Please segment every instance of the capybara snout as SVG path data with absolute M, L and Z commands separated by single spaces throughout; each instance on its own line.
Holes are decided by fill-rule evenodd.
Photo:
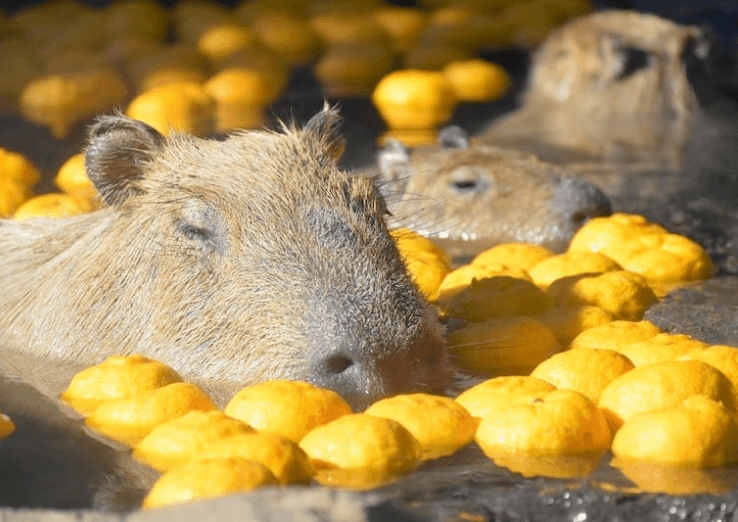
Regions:
M 383 395 L 413 389 L 443 389 L 449 374 L 441 328 L 434 312 L 411 282 L 385 224 L 386 206 L 372 179 L 347 174 L 335 165 L 344 145 L 337 131 L 339 119 L 336 110 L 327 107 L 301 128 L 285 125 L 281 132 L 256 131 L 235 133 L 222 140 L 202 139 L 187 135 L 164 137 L 148 125 L 119 115 L 103 117 L 92 127 L 86 157 L 88 174 L 108 206 L 90 214 L 57 220 L 34 219 L 2 222 L 5 258 L 0 273 L 8 297 L 0 307 L 0 323 L 12 350 L 92 364 L 111 354 L 142 353 L 172 366 L 184 376 L 216 391 L 222 401 L 243 385 L 268 379 L 303 379 L 335 389 L 358 408 Z

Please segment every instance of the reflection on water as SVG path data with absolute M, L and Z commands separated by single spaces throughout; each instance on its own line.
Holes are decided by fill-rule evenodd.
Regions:
M 564 455 L 536 457 L 528 457 L 507 453 L 500 453 L 493 457 L 494 463 L 528 478 L 535 477 L 544 477 L 566 479 L 584 479 L 597 468 L 605 452 L 599 452 L 576 455 Z
M 646 492 L 665 493 L 675 495 L 700 494 L 700 493 L 720 495 L 730 492 L 738 482 L 738 467 L 732 467 L 705 469 L 665 465 L 653 463 L 613 459 L 610 464 L 614 469 L 618 469 L 637 486 L 633 490 L 640 492 Z
M 664 493 L 672 495 L 685 495 L 706 494 L 725 495 L 738 485 L 738 467 L 703 469 L 666 466 L 651 463 L 613 461 L 612 454 L 572 457 L 568 458 L 528 459 L 515 458 L 499 459 L 495 462 L 485 457 L 477 445 L 472 443 L 454 455 L 428 462 L 413 473 L 376 491 L 379 495 L 391 498 L 429 502 L 447 500 L 470 494 L 471 490 L 482 490 L 494 495 L 496 490 L 505 491 L 512 487 L 533 486 L 543 495 L 565 488 L 584 486 L 594 488 L 605 493 L 620 493 L 629 495 L 643 493 Z

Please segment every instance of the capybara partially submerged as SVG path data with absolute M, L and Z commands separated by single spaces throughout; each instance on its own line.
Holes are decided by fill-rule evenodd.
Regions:
M 239 132 L 217 141 L 181 135 L 166 138 L 146 124 L 120 116 L 104 116 L 90 129 L 86 160 L 88 174 L 108 206 L 91 214 L 66 218 L 0 222 L 3 257 L 0 275 L 5 297 L 0 308 L 0 329 L 4 334 L 4 350 L 31 355 L 43 361 L 72 361 L 80 365 L 94 364 L 109 355 L 139 353 L 166 363 L 187 379 L 201 383 L 222 402 L 243 385 L 268 379 L 306 380 L 336 390 L 358 409 L 382 396 L 402 391 L 443 389 L 450 375 L 442 332 L 434 310 L 422 298 L 408 276 L 385 224 L 386 206 L 372 179 L 347 174 L 335 165 L 344 145 L 336 130 L 339 118 L 336 110 L 325 108 L 301 129 L 285 126 L 283 133 Z
M 499 243 L 516 241 L 539 244 L 557 251 L 563 251 L 576 230 L 591 217 L 610 215 L 610 200 L 595 185 L 569 175 L 566 169 L 541 161 L 531 154 L 510 149 L 502 149 L 477 140 L 470 140 L 464 131 L 457 127 L 447 127 L 440 132 L 438 146 L 426 146 L 411 150 L 391 139 L 378 155 L 378 167 L 382 190 L 386 193 L 393 225 L 410 228 L 446 247 L 454 256 L 469 256 Z
M 519 109 L 493 123 L 479 138 L 496 145 L 533 151 L 542 159 L 565 165 L 579 176 L 594 182 L 610 196 L 618 210 L 649 212 L 642 202 L 684 198 L 693 199 L 703 194 L 731 203 L 738 195 L 738 105 L 715 87 L 710 74 L 714 67 L 712 38 L 706 28 L 680 25 L 651 14 L 615 10 L 595 13 L 575 19 L 551 34 L 535 53 L 527 86 Z
M 595 13 L 575 19 L 550 34 L 534 55 L 528 84 L 519 110 L 495 122 L 485 134 L 492 141 L 512 144 L 528 140 L 604 158 L 649 158 L 676 165 L 695 118 L 696 96 L 689 84 L 687 70 L 691 61 L 705 60 L 710 48 L 708 38 L 700 28 L 680 25 L 651 14 L 614 10 Z

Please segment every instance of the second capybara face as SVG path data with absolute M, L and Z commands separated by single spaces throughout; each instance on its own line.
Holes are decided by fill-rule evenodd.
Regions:
M 450 127 L 440 131 L 440 145 L 409 150 L 397 142 L 391 142 L 379 154 L 378 163 L 391 214 L 391 224 L 410 228 L 441 243 L 461 255 L 472 255 L 499 243 L 517 241 L 539 244 L 557 251 L 563 251 L 578 228 L 591 217 L 610 214 L 610 200 L 592 184 L 568 175 L 565 169 L 540 161 L 530 154 L 496 147 L 469 139 L 460 128 Z

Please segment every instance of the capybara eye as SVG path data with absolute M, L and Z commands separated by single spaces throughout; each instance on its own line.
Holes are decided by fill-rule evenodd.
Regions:
M 628 46 L 624 46 L 620 51 L 622 58 L 621 68 L 616 78 L 616 82 L 622 80 L 649 66 L 651 62 L 651 55 L 647 52 L 639 48 Z
M 185 237 L 192 240 L 205 242 L 212 238 L 212 232 L 207 229 L 191 225 L 192 224 L 182 223 L 180 226 L 180 230 Z
M 478 185 L 477 180 L 457 180 L 452 182 L 452 186 L 456 191 L 461 192 L 472 192 L 476 190 Z

